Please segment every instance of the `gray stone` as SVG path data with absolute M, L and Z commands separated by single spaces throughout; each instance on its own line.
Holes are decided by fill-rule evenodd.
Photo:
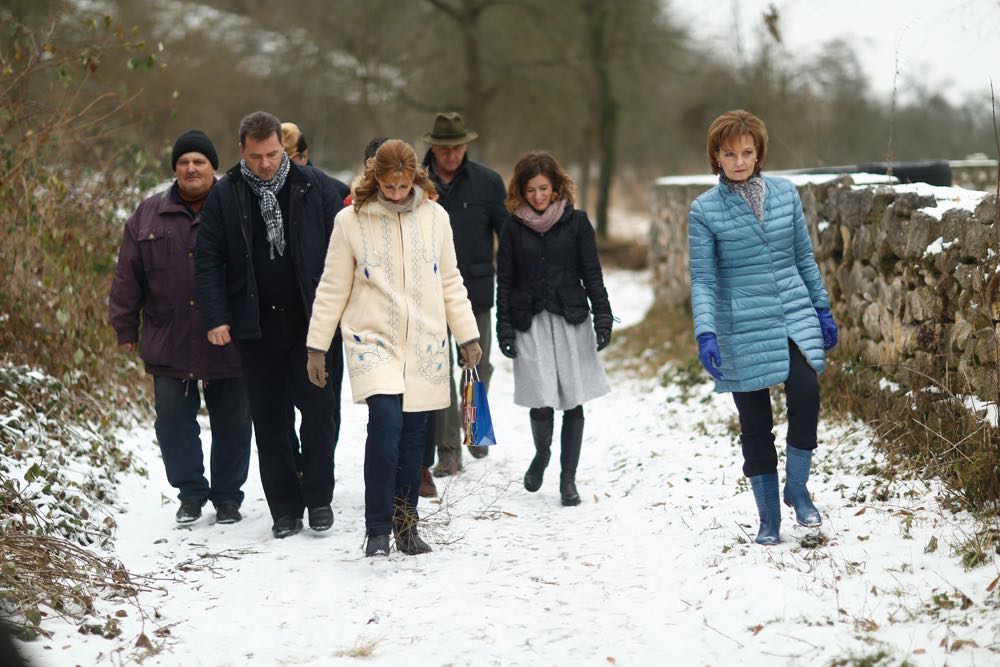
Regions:
M 935 311 L 940 308 L 940 300 L 932 288 L 926 286 L 922 286 L 910 291 L 907 296 L 907 313 L 911 321 L 919 323 L 935 319 Z
M 979 220 L 981 224 L 990 225 L 996 221 L 997 211 L 997 194 L 990 194 L 983 198 L 976 207 L 974 214 L 975 218 Z
M 920 211 L 915 211 L 909 221 L 907 227 L 907 234 L 902 257 L 917 258 L 923 258 L 929 244 L 941 235 L 942 223 L 932 216 Z
M 866 331 L 871 335 L 873 341 L 878 342 L 882 336 L 882 332 L 880 323 L 881 307 L 876 303 L 871 303 L 865 309 L 862 318 L 862 322 Z
M 867 218 L 872 208 L 874 194 L 871 189 L 856 190 L 843 188 L 836 190 L 836 207 L 838 214 L 839 222 L 849 228 L 856 228 L 862 225 Z

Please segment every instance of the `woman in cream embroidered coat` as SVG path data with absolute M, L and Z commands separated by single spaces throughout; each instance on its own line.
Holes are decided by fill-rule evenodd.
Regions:
M 346 364 L 355 401 L 369 404 L 369 420 L 365 459 L 367 556 L 388 554 L 390 527 L 395 535 L 398 550 L 410 554 L 431 551 L 416 532 L 419 469 L 428 412 L 449 406 L 448 328 L 460 343 L 464 365 L 475 366 L 481 354 L 476 323 L 458 267 L 446 210 L 428 198 L 435 189 L 418 163 L 413 147 L 400 140 L 387 140 L 367 163 L 361 182 L 355 190 L 353 205 L 337 214 L 323 273 L 314 302 L 307 340 L 309 378 L 321 386 L 326 380 L 323 351 L 327 349 L 339 325 L 345 341 Z

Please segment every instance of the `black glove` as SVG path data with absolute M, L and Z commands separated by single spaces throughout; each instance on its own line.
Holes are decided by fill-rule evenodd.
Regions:
M 600 329 L 595 331 L 597 342 L 597 350 L 600 351 L 606 348 L 609 344 L 611 340 L 611 329 Z
M 517 356 L 514 341 L 513 339 L 504 339 L 499 341 L 500 352 L 506 357 L 512 359 Z

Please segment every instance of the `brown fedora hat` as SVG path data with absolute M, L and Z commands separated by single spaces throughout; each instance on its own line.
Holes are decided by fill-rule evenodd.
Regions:
M 424 134 L 422 138 L 425 143 L 432 145 L 452 146 L 469 143 L 478 137 L 478 133 L 466 128 L 462 117 L 458 112 L 437 113 L 432 131 Z

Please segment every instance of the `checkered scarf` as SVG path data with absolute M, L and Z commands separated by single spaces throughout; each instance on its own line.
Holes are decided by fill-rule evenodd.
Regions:
M 274 254 L 276 250 L 279 256 L 283 254 L 286 243 L 284 237 L 282 215 L 277 197 L 277 193 L 282 189 L 290 169 L 291 162 L 287 154 L 283 154 L 281 163 L 274 177 L 270 181 L 265 181 L 256 176 L 246 164 L 245 159 L 240 162 L 241 175 L 254 193 L 258 197 L 262 216 L 266 226 L 267 236 L 270 246 L 270 258 L 274 260 Z
M 765 184 L 763 179 L 758 172 L 753 175 L 745 181 L 735 182 L 725 179 L 728 185 L 744 199 L 748 203 L 759 222 L 763 223 L 765 194 Z

